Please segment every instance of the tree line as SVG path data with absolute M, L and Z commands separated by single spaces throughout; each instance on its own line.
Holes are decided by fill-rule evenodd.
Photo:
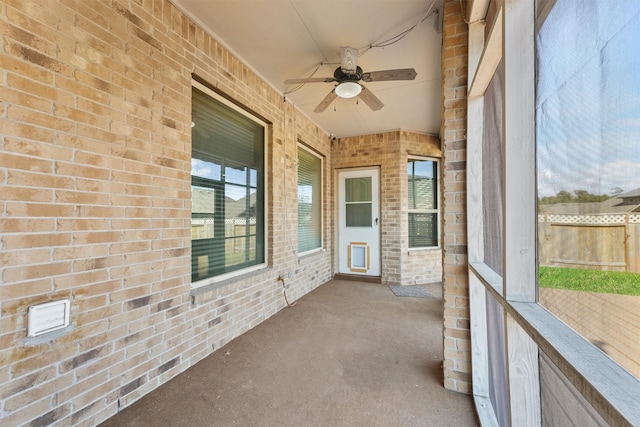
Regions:
M 556 195 L 542 197 L 538 199 L 538 203 L 544 205 L 562 203 L 577 203 L 600 202 L 604 201 L 622 192 L 622 190 L 615 189 L 612 193 L 612 195 L 602 194 L 593 194 L 585 190 L 575 190 L 571 192 L 563 190 L 558 192 Z

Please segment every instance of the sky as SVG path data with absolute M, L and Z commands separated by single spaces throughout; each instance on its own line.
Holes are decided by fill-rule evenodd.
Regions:
M 537 100 L 536 105 L 538 189 L 539 197 L 553 195 L 560 191 L 586 190 L 594 194 L 611 194 L 617 190 L 628 191 L 640 188 L 640 0 L 558 0 L 536 38 L 537 54 Z

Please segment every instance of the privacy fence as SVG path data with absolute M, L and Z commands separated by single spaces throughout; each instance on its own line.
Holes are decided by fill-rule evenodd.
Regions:
M 629 213 L 625 214 L 596 214 L 586 215 L 538 214 L 538 250 L 539 264 L 545 266 L 565 267 L 634 272 L 640 273 L 640 213 Z

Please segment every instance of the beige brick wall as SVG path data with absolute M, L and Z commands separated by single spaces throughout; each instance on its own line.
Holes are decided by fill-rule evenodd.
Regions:
M 165 0 L 124 1 L 0 0 L 0 288 L 0 424 L 69 425 L 95 425 L 286 306 L 277 276 L 293 272 L 286 282 L 289 299 L 293 301 L 331 278 L 333 222 L 330 207 L 325 208 L 324 243 L 326 250 L 298 260 L 295 229 L 297 181 L 296 156 L 299 139 L 325 156 L 325 182 L 330 183 L 331 148 L 329 138 L 228 52 Z M 190 125 L 192 73 L 271 122 L 268 152 L 268 269 L 213 287 L 190 290 Z M 42 338 L 26 339 L 26 314 L 29 305 L 64 298 L 71 299 L 71 328 Z M 325 200 L 330 200 L 330 185 L 325 185 Z
M 441 280 L 440 251 L 407 252 L 405 158 L 411 154 L 440 157 L 438 138 L 401 131 L 343 139 L 331 146 L 329 138 L 259 78 L 165 0 L 128 1 L 0 0 L 0 181 L 2 185 L 0 229 L 0 424 L 96 424 L 182 371 L 285 306 L 278 275 L 285 274 L 288 296 L 292 302 L 332 277 L 334 229 L 334 168 L 380 165 L 382 174 L 383 282 L 389 284 L 427 283 Z M 190 98 L 192 73 L 270 121 L 268 172 L 268 213 L 269 269 L 218 286 L 190 290 Z M 468 324 L 464 240 L 464 155 L 464 109 L 458 102 L 466 83 L 466 65 L 451 64 L 446 55 L 463 24 L 451 0 L 446 9 L 444 83 L 448 103 L 444 111 L 443 152 L 445 319 L 445 382 L 448 387 L 468 392 Z M 290 226 L 296 215 L 296 153 L 299 140 L 325 155 L 324 251 L 298 259 L 296 237 Z M 42 339 L 26 339 L 26 312 L 29 305 L 64 298 L 72 300 L 70 329 Z M 467 46 L 455 44 L 453 54 L 456 59 Z
M 443 228 L 444 239 L 443 248 L 444 308 L 444 376 L 446 388 L 467 394 L 471 393 L 471 370 L 469 298 L 467 264 L 466 213 L 466 108 L 467 78 L 467 51 L 468 31 L 459 0 L 445 0 L 442 61 L 443 93 L 442 129 L 443 147 Z
M 342 138 L 333 143 L 332 154 L 334 170 L 341 169 L 372 166 L 380 166 L 380 200 L 381 220 L 380 224 L 381 242 L 381 280 L 384 285 L 406 285 L 438 282 L 442 280 L 442 253 L 440 249 L 421 250 L 409 252 L 408 243 L 408 228 L 407 183 L 406 166 L 409 155 L 440 158 L 441 154 L 439 141 L 437 137 L 405 131 L 392 131 L 388 132 L 354 137 Z M 337 204 L 337 182 L 333 180 L 335 189 L 333 203 Z

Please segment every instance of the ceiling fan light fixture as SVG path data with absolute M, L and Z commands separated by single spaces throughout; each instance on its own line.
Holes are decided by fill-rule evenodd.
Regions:
M 357 96 L 361 93 L 362 89 L 361 85 L 356 82 L 350 81 L 346 81 L 348 82 L 343 82 L 337 85 L 335 89 L 335 92 L 339 97 L 348 99 Z

